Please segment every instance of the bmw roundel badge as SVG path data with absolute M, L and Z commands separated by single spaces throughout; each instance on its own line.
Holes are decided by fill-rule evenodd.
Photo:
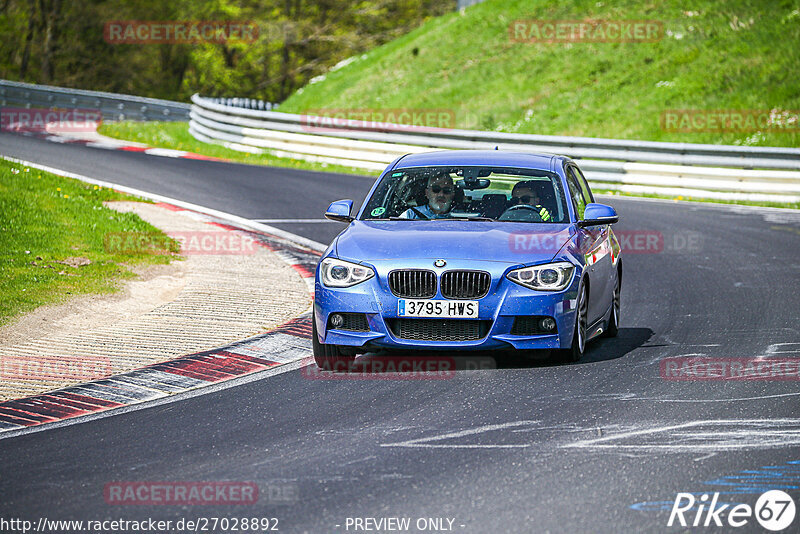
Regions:
M 440 268 L 445 266 L 446 265 L 446 261 L 443 259 L 438 259 L 434 262 L 434 266 Z

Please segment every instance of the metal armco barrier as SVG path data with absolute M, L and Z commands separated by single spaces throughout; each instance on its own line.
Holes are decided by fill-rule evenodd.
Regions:
M 800 202 L 800 149 L 773 147 L 753 147 L 532 135 L 435 128 L 412 128 L 400 125 L 337 121 L 334 128 L 323 118 L 227 105 L 222 102 L 194 95 L 189 125 L 191 134 L 200 141 L 222 144 L 232 149 L 255 153 L 268 151 L 276 155 L 380 171 L 399 155 L 441 149 L 501 149 L 564 154 L 581 161 L 581 167 L 596 187 L 624 192 L 691 196 L 705 198 L 787 202 Z
M 190 104 L 150 98 L 103 92 L 82 90 L 30 84 L 5 80 L 0 80 L 0 107 L 63 109 L 100 109 L 104 120 L 164 121 L 185 121 L 189 120 Z
M 423 128 L 392 124 L 337 120 L 333 128 L 330 119 L 274 111 L 276 104 L 248 98 L 205 98 L 195 94 L 190 104 L 119 94 L 52 87 L 0 80 L 0 107 L 63 109 L 101 109 L 104 120 L 132 120 L 189 121 L 189 132 L 200 141 L 220 144 L 236 150 L 257 153 L 266 151 L 281 156 L 379 171 L 400 155 L 442 149 L 495 149 L 565 154 L 580 161 L 581 167 L 595 187 L 623 192 L 660 194 L 703 198 L 785 202 L 800 202 L 800 148 L 732 146 L 517 134 L 438 128 Z

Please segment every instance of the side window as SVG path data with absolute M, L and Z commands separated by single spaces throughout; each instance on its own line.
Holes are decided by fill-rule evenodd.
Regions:
M 573 201 L 573 204 L 577 212 L 579 219 L 583 219 L 586 205 L 583 195 L 579 186 L 578 181 L 571 166 L 567 166 L 566 169 L 567 180 L 569 191 Z
M 578 167 L 572 167 L 573 170 L 576 176 L 584 197 L 587 203 L 593 203 L 594 199 L 590 188 L 587 181 L 582 173 Z

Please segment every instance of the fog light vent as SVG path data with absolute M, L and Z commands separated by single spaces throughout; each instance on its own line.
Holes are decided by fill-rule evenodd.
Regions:
M 557 324 L 554 318 L 547 316 L 516 316 L 511 331 L 511 335 L 532 335 L 553 334 L 557 333 Z
M 329 315 L 328 326 L 329 329 L 345 330 L 350 331 L 366 332 L 370 331 L 367 319 L 365 314 L 355 313 L 333 313 Z

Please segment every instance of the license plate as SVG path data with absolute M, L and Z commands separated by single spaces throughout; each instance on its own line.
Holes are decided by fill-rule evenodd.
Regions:
M 477 301 L 455 301 L 431 300 L 399 299 L 398 304 L 398 315 L 404 317 L 429 317 L 452 318 L 478 318 L 478 314 L 479 306 Z

